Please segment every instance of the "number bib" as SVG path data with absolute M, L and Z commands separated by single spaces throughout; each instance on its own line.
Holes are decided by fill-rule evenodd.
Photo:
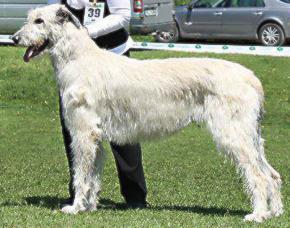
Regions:
M 89 6 L 85 7 L 84 21 L 84 25 L 87 25 L 92 23 L 96 21 L 104 18 L 105 4 L 106 3 L 95 3 L 97 4 L 92 4 Z

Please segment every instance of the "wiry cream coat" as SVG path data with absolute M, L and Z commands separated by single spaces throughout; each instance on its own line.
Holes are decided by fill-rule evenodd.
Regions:
M 252 201 L 254 212 L 245 217 L 246 220 L 259 222 L 272 216 L 278 216 L 283 212 L 279 187 L 281 183 L 279 174 L 269 164 L 264 156 L 263 143 L 260 133 L 260 121 L 263 108 L 263 90 L 260 82 L 251 71 L 238 64 L 222 60 L 203 58 L 182 58 L 159 60 L 145 60 L 141 61 L 121 56 L 99 49 L 67 9 L 58 5 L 54 5 L 34 10 L 29 14 L 28 23 L 17 34 L 20 39 L 20 43 L 26 46 L 42 42 L 48 38 L 50 42 L 49 51 L 51 56 L 63 104 L 65 120 L 72 136 L 72 147 L 74 155 L 74 187 L 76 192 L 74 204 L 66 206 L 61 211 L 68 213 L 74 213 L 96 209 L 97 201 L 97 193 L 100 188 L 100 178 L 103 156 L 101 141 L 106 140 L 120 144 L 131 143 L 158 138 L 173 133 L 193 122 L 204 122 L 218 146 L 234 161 L 245 177 L 247 189 Z M 43 25 L 34 25 L 35 18 L 41 18 L 45 21 Z M 60 10 L 64 12 L 63 19 L 56 15 Z

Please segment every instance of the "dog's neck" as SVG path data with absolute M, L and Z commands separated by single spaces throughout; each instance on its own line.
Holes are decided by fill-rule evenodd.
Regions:
M 127 62 L 126 58 L 112 53 L 104 50 L 98 47 L 90 37 L 87 32 L 85 28 L 77 29 L 73 24 L 69 23 L 67 29 L 66 27 L 64 31 L 60 32 L 61 36 L 53 38 L 56 40 L 52 41 L 53 46 L 50 50 L 50 54 L 55 72 L 56 77 L 60 91 L 64 90 L 68 85 L 68 83 L 73 81 L 74 79 L 72 75 L 67 76 L 66 71 L 70 71 L 70 67 L 76 67 L 79 63 L 79 68 L 84 67 L 89 67 L 89 64 L 93 64 L 95 71 L 96 75 L 109 75 L 108 71 L 112 69 L 117 69 L 115 58 L 122 59 L 122 62 Z M 77 77 L 85 77 L 85 75 L 73 74 Z M 91 59 L 95 59 L 95 62 L 91 63 Z M 87 62 L 87 66 L 83 63 Z
M 96 46 L 87 33 L 86 29 L 82 28 L 78 29 L 72 23 L 68 23 L 61 32 L 54 32 L 54 35 L 52 35 L 52 40 L 51 42 L 53 45 L 50 50 L 50 54 L 56 75 L 57 75 L 61 72 L 65 65 L 72 61 L 73 61 L 80 57 L 86 54 L 86 48 L 91 45 L 95 52 L 101 49 Z

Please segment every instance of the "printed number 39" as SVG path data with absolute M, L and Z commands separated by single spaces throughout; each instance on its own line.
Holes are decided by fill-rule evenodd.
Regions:
M 88 17 L 99 17 L 100 15 L 100 11 L 102 10 L 98 9 L 89 8 L 88 11 Z

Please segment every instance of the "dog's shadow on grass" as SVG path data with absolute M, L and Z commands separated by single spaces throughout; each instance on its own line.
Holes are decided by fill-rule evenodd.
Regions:
M 208 207 L 195 205 L 191 206 L 171 205 L 153 206 L 149 204 L 146 208 L 142 208 L 142 210 L 165 211 L 180 211 L 205 215 L 214 215 L 223 216 L 227 215 L 232 216 L 242 216 L 250 212 L 249 211 L 232 209 L 229 209 L 221 207 Z M 27 204 L 27 205 L 31 205 L 39 207 L 44 207 L 53 210 L 58 209 L 64 204 L 68 203 L 67 199 L 58 197 L 50 196 L 37 196 L 35 197 L 28 197 L 24 198 Z M 127 207 L 126 203 L 118 203 L 111 200 L 104 198 L 100 200 L 100 204 L 98 207 L 99 210 L 128 210 L 133 208 Z
M 171 205 L 154 206 L 149 204 L 146 208 L 142 208 L 142 210 L 164 211 L 181 211 L 185 212 L 192 213 L 207 215 L 215 215 L 222 216 L 226 215 L 233 216 L 241 216 L 249 213 L 249 211 L 223 208 L 215 207 L 208 207 L 193 205 L 193 206 Z M 115 203 L 115 202 L 108 199 L 104 199 L 100 200 L 100 209 L 109 210 L 115 209 L 120 210 L 125 210 L 129 209 L 125 203 Z
M 60 208 L 61 205 L 67 204 L 70 202 L 65 198 L 63 198 L 55 196 L 37 196 L 33 197 L 27 197 L 23 199 L 25 200 L 27 205 L 31 205 L 34 206 L 47 208 L 53 210 Z

